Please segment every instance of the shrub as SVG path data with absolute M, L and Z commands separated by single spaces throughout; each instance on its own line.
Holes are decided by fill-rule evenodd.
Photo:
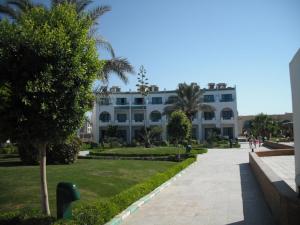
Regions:
M 51 146 L 47 149 L 47 162 L 50 164 L 56 163 L 63 164 L 67 164 L 74 163 L 77 159 L 79 152 L 81 148 L 81 142 L 79 138 L 78 137 L 74 137 L 69 140 L 68 140 L 64 143 Z
M 169 146 L 169 142 L 165 140 L 164 140 L 160 143 L 162 144 L 160 145 L 165 147 Z
M 16 146 L 12 144 L 6 144 L 2 147 L 0 147 L 0 154 L 14 154 L 18 152 L 18 150 Z
M 99 146 L 99 144 L 95 142 L 91 142 L 90 145 L 90 146 L 93 150 L 93 148 L 98 148 Z
M 47 147 L 47 163 L 51 164 L 56 163 L 65 164 L 74 163 L 76 160 L 81 147 L 81 142 L 79 138 L 75 137 L 70 137 L 65 143 L 59 144 L 51 145 Z M 39 159 L 38 155 L 39 153 L 37 149 L 33 147 L 34 146 L 30 143 L 26 143 L 24 142 L 18 145 L 18 149 L 21 161 L 25 164 L 28 165 L 34 165 L 39 163 Z
M 0 214 L 0 225 L 17 225 L 15 224 L 22 225 L 50 225 L 54 223 L 55 219 L 55 218 L 47 216 L 42 215 L 39 211 L 30 209 L 24 209 L 22 210 L 13 212 L 1 213 Z
M 39 155 L 38 157 L 39 152 L 38 151 L 32 144 L 27 142 L 23 142 L 18 144 L 18 150 L 20 158 L 23 163 L 27 165 L 33 165 L 38 164 L 39 160 Z

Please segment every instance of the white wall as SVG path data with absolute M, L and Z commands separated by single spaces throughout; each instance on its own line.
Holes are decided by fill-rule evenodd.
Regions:
M 295 179 L 297 187 L 299 188 L 300 186 L 300 48 L 290 63 L 290 71 L 291 87 L 292 91 L 293 111 L 293 120 L 294 132 L 295 152 L 295 169 L 296 175 Z

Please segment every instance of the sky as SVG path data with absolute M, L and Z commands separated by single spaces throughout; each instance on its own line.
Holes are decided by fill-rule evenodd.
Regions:
M 162 89 L 174 90 L 180 82 L 196 82 L 203 88 L 210 82 L 218 83 L 224 82 L 231 86 L 236 86 L 237 92 L 237 102 L 239 115 L 248 115 L 261 113 L 274 114 L 279 114 L 292 111 L 289 71 L 289 63 L 296 52 L 300 47 L 300 0 L 180 0 L 100 0 L 95 1 L 93 6 L 101 4 L 112 6 L 112 11 L 101 17 L 98 32 L 112 44 L 117 56 L 127 58 L 137 72 L 142 64 L 146 69 L 149 83 L 157 85 Z M 124 91 L 136 89 L 137 75 L 129 75 L 129 83 L 125 85 L 113 75 L 109 81 L 109 85 L 119 85 Z M 99 52 L 100 58 L 107 58 L 110 56 L 100 48 Z
M 112 11 L 103 16 L 100 21 L 99 33 L 112 43 L 117 56 L 126 57 L 138 71 L 141 64 L 145 66 L 150 84 L 157 84 L 161 89 L 174 90 L 180 82 L 197 82 L 202 87 L 206 87 L 209 82 L 224 82 L 231 86 L 237 85 L 237 100 L 239 115 L 257 114 L 261 112 L 271 114 L 278 114 L 292 111 L 289 71 L 289 63 L 300 46 L 300 0 L 189 0 L 185 1 L 173 0 L 153 0 L 149 1 L 133 0 L 102 0 L 100 4 L 107 4 L 112 7 Z M 125 85 L 113 76 L 108 85 L 119 85 L 124 90 L 136 90 L 137 76 L 130 76 L 129 83 Z M 108 57 L 100 49 L 100 57 Z

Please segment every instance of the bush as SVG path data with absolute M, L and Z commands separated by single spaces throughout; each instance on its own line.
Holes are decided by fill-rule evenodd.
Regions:
M 47 163 L 51 164 L 55 163 L 62 164 L 67 164 L 74 163 L 77 159 L 79 152 L 81 148 L 81 142 L 79 138 L 77 137 L 73 137 L 65 143 L 59 144 L 54 145 L 49 147 L 47 150 Z
M 79 225 L 90 225 L 103 224 L 107 222 L 130 205 L 136 201 L 149 193 L 157 187 L 165 182 L 182 170 L 191 164 L 196 160 L 194 156 L 193 158 L 186 159 L 186 160 L 170 168 L 163 173 L 159 173 L 153 176 L 149 179 L 132 187 L 109 199 L 105 201 L 99 202 L 99 201 L 91 203 L 83 203 L 79 206 L 75 208 L 73 215 L 74 215 L 74 221 Z
M 95 142 L 91 142 L 90 145 L 90 146 L 93 150 L 93 148 L 98 148 L 99 146 L 99 144 Z
M 23 163 L 27 165 L 34 165 L 38 164 L 39 160 L 39 153 L 37 149 L 33 147 L 34 146 L 30 143 L 23 142 L 23 143 L 18 144 L 18 150 L 20 158 Z
M 62 164 L 66 164 L 73 163 L 77 160 L 78 154 L 81 148 L 81 142 L 79 138 L 77 137 L 72 137 L 65 142 L 66 143 L 51 145 L 47 147 L 47 163 L 50 164 L 57 163 Z M 25 164 L 28 165 L 35 165 L 39 163 L 39 154 L 38 150 L 31 144 L 25 142 L 18 145 L 18 149 L 21 161 Z
M 14 154 L 18 152 L 18 150 L 16 146 L 12 144 L 6 144 L 2 147 L 0 147 L 0 154 Z
M 164 140 L 160 143 L 162 144 L 160 145 L 165 147 L 169 146 L 169 142 L 165 140 Z
M 39 211 L 28 209 L 23 209 L 23 210 L 12 212 L 4 213 L 0 213 L 0 225 L 50 225 L 54 223 L 55 219 L 55 218 L 47 216 L 42 215 Z

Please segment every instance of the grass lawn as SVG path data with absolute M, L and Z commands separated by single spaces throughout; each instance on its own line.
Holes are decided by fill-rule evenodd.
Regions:
M 157 147 L 149 148 L 137 147 L 133 147 L 131 148 L 115 148 L 103 151 L 101 151 L 101 154 L 125 154 L 123 155 L 130 154 L 137 154 L 144 155 L 142 154 L 149 155 L 147 154 L 158 155 L 164 155 L 168 154 L 172 155 L 177 154 L 182 154 L 186 153 L 185 149 L 181 147 L 182 148 L 170 147 Z M 195 151 L 191 153 L 193 153 L 197 154 L 197 150 L 193 150 Z
M 175 162 L 149 161 L 103 160 L 81 159 L 77 163 L 70 165 L 51 165 L 47 166 L 48 185 L 49 191 L 50 206 L 53 214 L 55 211 L 55 192 L 57 183 L 61 181 L 72 182 L 78 186 L 81 194 L 82 201 L 88 201 L 94 199 L 104 199 L 112 196 L 142 181 L 159 172 L 161 172 L 176 164 Z M 0 154 L 0 207 L 1 211 L 8 211 L 20 208 L 40 208 L 39 201 L 40 196 L 39 183 L 39 166 L 23 166 L 20 162 L 18 158 L 6 158 Z

